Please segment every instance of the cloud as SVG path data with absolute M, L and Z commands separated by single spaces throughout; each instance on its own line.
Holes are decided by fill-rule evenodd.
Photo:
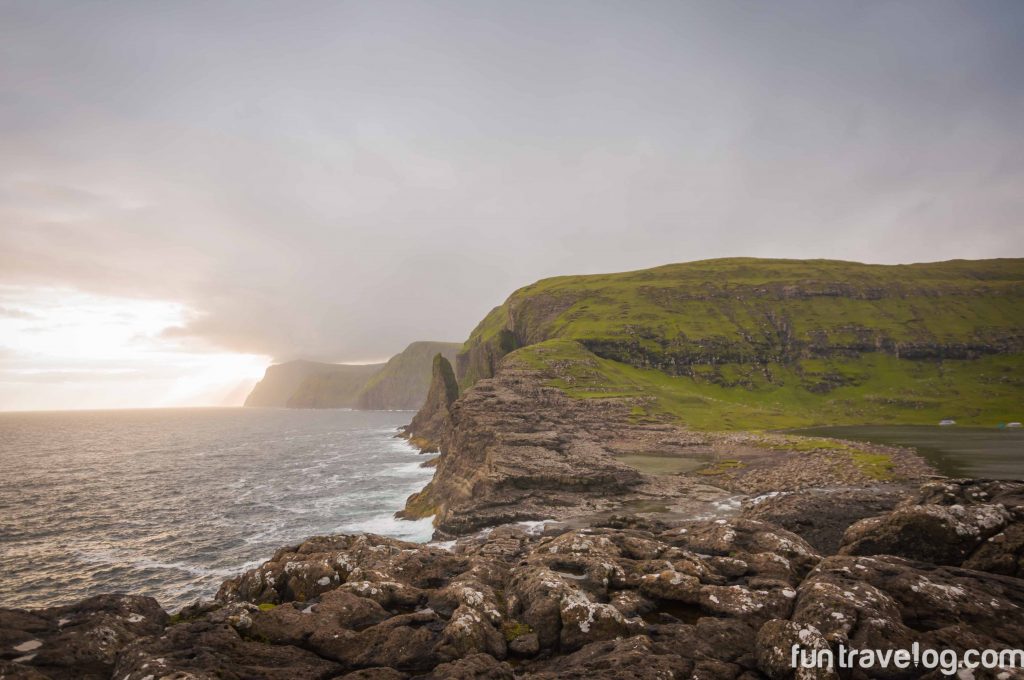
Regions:
M 0 306 L 0 317 L 16 319 L 28 320 L 36 318 L 36 316 L 30 312 L 14 308 Z
M 0 370 L 0 382 L 24 384 L 41 383 L 87 382 L 92 383 L 99 381 L 134 381 L 145 375 L 142 371 L 126 369 L 102 370 L 86 369 L 78 370 Z
M 1024 118 L 1024 8 L 1018 3 L 648 3 L 638 6 L 584 3 L 311 3 L 300 12 L 282 3 L 250 2 L 91 5 L 14 2 L 0 8 L 0 148 L 0 284 L 69 287 L 109 296 L 174 301 L 195 312 L 163 337 L 276 357 L 359 361 L 385 358 L 416 338 L 463 340 L 477 321 L 513 289 L 544 276 L 629 269 L 700 258 L 739 255 L 839 258 L 881 262 L 1024 255 L 1024 143 L 1018 122 Z

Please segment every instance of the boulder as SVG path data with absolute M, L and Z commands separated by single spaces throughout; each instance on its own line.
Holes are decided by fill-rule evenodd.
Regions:
M 941 479 L 925 483 L 903 500 L 901 506 L 926 505 L 946 505 L 1001 504 L 1008 507 L 1024 507 L 1024 482 L 1018 481 L 978 479 Z
M 292 645 L 272 644 L 244 638 L 235 628 L 228 624 L 203 620 L 169 626 L 162 635 L 138 639 L 124 649 L 118 657 L 112 676 L 122 680 L 141 680 L 157 678 L 188 678 L 198 680 L 239 680 L 253 678 L 272 680 L 287 680 L 294 678 L 326 679 L 336 677 L 345 668 L 311 652 Z
M 1013 647 L 1019 648 L 1024 640 L 1024 618 L 1018 615 L 1024 608 L 1024 580 L 952 567 L 937 566 L 890 556 L 865 557 L 836 556 L 825 559 L 799 587 L 796 606 L 790 621 L 803 627 L 812 627 L 831 645 L 841 644 L 858 649 L 910 649 L 915 642 L 923 648 L 950 648 L 958 650 Z M 870 678 L 918 678 L 918 672 L 876 668 Z
M 905 505 L 886 515 L 861 520 L 849 527 L 844 535 L 839 553 L 846 555 L 894 555 L 946 565 L 959 565 L 989 538 L 1003 531 L 1013 520 L 1012 514 L 1002 504 L 944 505 Z
M 500 662 L 486 654 L 475 654 L 459 660 L 438 665 L 432 672 L 423 677 L 423 680 L 512 680 L 514 675 L 510 664 Z
M 989 537 L 976 548 L 962 564 L 965 568 L 1024 578 L 1024 521 L 1018 520 L 1008 526 L 1002 531 Z
M 818 552 L 824 555 L 835 554 L 838 550 L 843 536 L 848 527 L 858 520 L 883 514 L 892 510 L 903 496 L 901 489 L 889 487 L 873 488 L 849 488 L 765 494 L 743 502 L 742 517 L 770 523 L 792 532 L 801 537 Z
M 159 634 L 169 618 L 153 598 L 127 595 L 98 595 L 76 604 L 32 611 L 0 609 L 0 661 L 9 662 L 22 676 L 29 677 L 35 672 L 55 679 L 108 678 L 121 651 L 133 641 Z
M 805 668 L 801 666 L 793 667 L 792 649 L 796 644 L 804 651 L 822 651 L 830 649 L 828 642 L 814 626 L 801 624 L 786 620 L 775 619 L 765 623 L 758 632 L 755 644 L 758 667 L 766 675 L 773 680 L 787 680 L 791 678 L 798 680 L 838 680 L 839 676 L 835 669 Z
M 661 537 L 672 545 L 681 547 L 698 554 L 720 557 L 726 557 L 743 562 L 749 575 L 783 580 L 792 585 L 797 583 L 821 560 L 821 555 L 805 541 L 795 534 L 768 523 L 741 518 L 695 522 L 688 522 L 662 533 Z M 728 569 L 738 569 L 739 563 L 733 563 Z

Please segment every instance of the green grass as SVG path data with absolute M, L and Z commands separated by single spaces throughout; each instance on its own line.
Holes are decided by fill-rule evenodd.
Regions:
M 744 465 L 741 461 L 735 460 L 721 460 L 697 472 L 697 474 L 708 476 L 714 476 L 741 469 Z
M 851 457 L 854 463 L 863 473 L 872 478 L 879 480 L 889 480 L 893 478 L 893 464 L 890 456 L 886 454 L 882 454 L 863 452 L 854 452 Z
M 477 328 L 466 345 L 492 337 L 506 327 L 508 318 L 540 335 L 581 340 L 619 338 L 646 340 L 638 330 L 653 331 L 650 342 L 684 336 L 692 340 L 719 337 L 734 340 L 738 330 L 750 331 L 755 339 L 775 329 L 764 327 L 769 316 L 784 317 L 797 338 L 826 329 L 834 332 L 834 342 L 854 340 L 859 329 L 868 328 L 884 332 L 894 340 L 960 339 L 981 329 L 1001 329 L 1009 324 L 1019 327 L 1016 313 L 1022 295 L 1022 260 L 997 260 L 919 265 L 885 266 L 833 261 L 763 260 L 736 258 L 665 266 L 649 270 L 616 274 L 548 278 L 516 291 L 505 304 L 491 312 Z M 846 291 L 848 297 L 820 294 L 831 289 Z M 806 297 L 792 296 L 795 290 L 817 293 Z
M 462 348 L 460 383 L 464 387 L 491 375 L 505 355 L 546 372 L 550 384 L 577 398 L 632 397 L 631 416 L 636 420 L 674 420 L 702 430 L 784 428 L 828 424 L 934 423 L 949 416 L 964 424 L 986 425 L 1021 418 L 1024 385 L 1024 260 L 1010 259 L 888 266 L 821 260 L 764 260 L 740 258 L 687 263 L 618 274 L 555 277 L 519 289 L 479 324 Z
M 502 628 L 506 641 L 510 642 L 524 635 L 534 632 L 531 626 L 522 622 L 514 621 L 510 621 L 503 624 Z
M 786 429 L 819 425 L 860 424 L 933 424 L 952 413 L 962 425 L 987 425 L 1010 419 L 1021 409 L 1021 356 L 991 356 L 971 361 L 911 362 L 884 355 L 869 354 L 859 360 L 846 359 L 844 369 L 861 373 L 861 383 L 818 394 L 804 390 L 796 368 L 779 365 L 770 366 L 776 382 L 770 383 L 761 376 L 752 375 L 750 387 L 730 387 L 686 376 L 671 376 L 654 369 L 642 369 L 596 356 L 574 341 L 552 340 L 516 350 L 507 360 L 544 371 L 549 383 L 575 398 L 631 398 L 630 414 L 636 421 L 671 421 L 706 430 L 752 429 Z M 837 445 L 819 439 L 797 444 L 809 448 L 833 448 Z M 1008 381 L 990 380 L 995 376 L 1013 376 Z

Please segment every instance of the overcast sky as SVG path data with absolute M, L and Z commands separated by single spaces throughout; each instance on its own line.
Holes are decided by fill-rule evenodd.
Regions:
M 131 399 L 88 402 L 103 405 L 210 403 L 233 392 L 271 359 L 380 360 L 418 339 L 463 340 L 482 316 L 517 287 L 551 275 L 625 270 L 721 256 L 826 257 L 885 263 L 1024 255 L 1024 2 L 972 2 L 506 2 L 43 2 L 0 3 L 0 408 L 65 406 L 99 376 L 147 377 L 146 358 L 126 366 L 108 340 L 92 338 L 74 357 L 37 350 L 31 334 L 55 333 L 69 300 L 84 299 L 98 311 L 52 339 L 96 332 L 108 313 L 146 320 L 125 326 L 124 347 L 241 363 L 202 395 L 155 401 L 151 382 Z M 89 357 L 95 346 L 108 346 L 100 366 Z

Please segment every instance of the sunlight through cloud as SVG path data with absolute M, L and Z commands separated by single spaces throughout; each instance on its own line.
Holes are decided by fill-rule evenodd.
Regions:
M 171 301 L 98 295 L 66 288 L 15 286 L 0 286 L 0 409 L 158 407 L 192 405 L 239 405 L 249 387 L 259 378 L 270 357 L 251 354 L 225 352 L 174 332 L 196 315 L 185 305 Z

